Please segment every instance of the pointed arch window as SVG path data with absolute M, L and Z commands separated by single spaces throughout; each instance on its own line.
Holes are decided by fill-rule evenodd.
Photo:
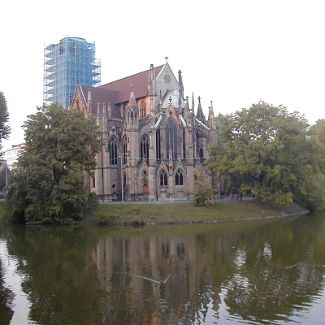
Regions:
M 140 149 L 140 156 L 141 160 L 148 160 L 149 158 L 149 137 L 146 135 L 144 135 L 141 140 Z
M 166 124 L 166 142 L 167 148 L 166 146 L 167 152 L 167 157 L 168 159 L 172 158 L 173 159 L 177 159 L 177 128 L 176 123 L 173 118 L 169 118 Z
M 184 185 L 184 179 L 182 171 L 179 169 L 178 169 L 175 175 L 175 185 Z
M 123 164 L 125 165 L 127 162 L 127 137 L 124 137 L 123 142 Z
M 164 186 L 168 185 L 168 178 L 166 173 L 163 169 L 160 173 L 160 186 Z
M 201 160 L 205 158 L 204 157 L 203 148 L 199 148 L 199 157 Z
M 146 106 L 145 102 L 141 102 L 140 107 L 140 118 L 145 118 L 146 116 Z
M 117 143 L 117 139 L 115 137 L 111 137 L 109 141 L 109 149 L 110 165 L 116 166 L 118 163 Z

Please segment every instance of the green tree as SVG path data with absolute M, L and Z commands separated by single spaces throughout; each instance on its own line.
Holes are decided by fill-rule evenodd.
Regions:
M 2 140 L 4 139 L 8 139 L 8 137 L 10 133 L 10 127 L 8 123 L 9 119 L 9 115 L 7 107 L 7 103 L 4 95 L 3 92 L 0 91 L 0 159 L 2 155 Z
M 294 201 L 304 201 L 307 194 L 306 179 L 313 170 L 313 156 L 308 135 L 308 122 L 297 112 L 289 113 L 284 106 L 275 107 L 261 101 L 249 108 L 238 111 L 234 114 L 226 116 L 223 122 L 222 133 L 222 142 L 212 147 L 210 153 L 209 166 L 213 169 L 217 170 L 223 175 L 230 175 L 240 177 L 242 191 L 253 190 L 258 197 L 263 200 L 274 200 L 280 203 L 288 203 Z
M 196 166 L 194 172 L 194 195 L 196 202 L 197 206 L 209 206 L 211 203 L 213 199 L 214 192 L 212 187 L 209 183 L 205 174 L 201 166 Z
M 79 112 L 73 110 L 65 111 L 56 105 L 48 107 L 41 107 L 36 114 L 30 115 L 24 125 L 25 131 L 25 149 L 18 160 L 17 166 L 12 174 L 8 192 L 9 214 L 12 220 L 27 223 L 64 223 L 82 218 L 87 211 L 92 197 L 85 188 L 85 174 L 90 173 L 96 166 L 95 156 L 99 149 L 98 130 L 95 120 L 91 118 L 86 118 Z
M 310 145 L 312 150 L 313 166 L 307 170 L 308 174 L 306 178 L 306 192 L 305 201 L 307 207 L 313 210 L 325 210 L 325 119 L 318 120 L 310 129 L 309 132 Z
M 309 134 L 313 145 L 315 150 L 315 156 L 317 160 L 319 169 L 324 175 L 325 171 L 325 119 L 319 119 L 310 129 Z

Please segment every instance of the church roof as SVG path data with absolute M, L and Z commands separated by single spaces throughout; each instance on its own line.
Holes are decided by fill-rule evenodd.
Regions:
M 135 74 L 106 84 L 96 87 L 96 89 L 103 89 L 108 90 L 114 93 L 114 97 L 112 101 L 115 104 L 123 103 L 128 102 L 130 96 L 131 86 L 136 98 L 140 98 L 144 97 L 148 95 L 148 83 L 149 69 Z M 154 68 L 154 73 L 157 78 L 164 65 L 162 65 Z
M 98 87 L 81 86 L 81 87 L 85 100 L 88 98 L 88 91 L 90 90 L 91 94 L 92 108 L 92 113 L 95 114 L 97 113 L 97 103 L 105 103 L 106 105 L 110 104 L 111 108 L 111 116 L 114 118 L 120 118 L 121 116 L 120 111 L 116 105 L 114 105 L 114 101 L 117 96 L 117 92 L 105 89 L 102 89 Z
M 200 97 L 198 99 L 199 103 L 198 101 L 198 107 L 197 111 L 196 118 L 200 121 L 205 125 L 207 126 L 207 121 L 204 114 L 202 109 Z
M 128 102 L 130 98 L 130 92 L 133 91 L 136 99 L 142 98 L 148 96 L 148 87 L 149 75 L 150 69 L 143 71 L 138 73 L 100 86 L 94 87 L 84 86 L 80 86 L 82 91 L 85 102 L 87 102 L 88 98 L 88 92 L 91 92 L 92 109 L 92 113 L 95 114 L 97 113 L 97 107 L 98 103 L 103 104 L 109 105 L 111 108 L 111 114 L 112 118 L 121 118 L 121 114 L 119 104 Z M 153 71 L 156 78 L 163 69 L 164 65 L 163 65 L 153 68 Z

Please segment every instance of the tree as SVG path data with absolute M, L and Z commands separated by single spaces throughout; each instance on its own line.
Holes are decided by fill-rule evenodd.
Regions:
M 316 122 L 310 129 L 308 133 L 312 152 L 313 163 L 312 168 L 308 168 L 308 177 L 306 177 L 306 187 L 307 189 L 305 197 L 306 206 L 312 210 L 321 210 L 325 209 L 325 120 L 321 119 Z
M 73 110 L 65 111 L 57 105 L 52 105 L 48 107 L 41 107 L 36 114 L 30 115 L 24 125 L 25 131 L 25 148 L 18 160 L 17 166 L 12 174 L 8 194 L 9 212 L 12 220 L 28 223 L 64 223 L 80 219 L 84 216 L 91 201 L 92 195 L 85 189 L 85 174 L 90 174 L 95 167 L 95 156 L 99 149 L 98 130 L 95 120 L 91 118 L 86 118 L 79 112 Z
M 196 202 L 197 206 L 209 206 L 211 203 L 213 199 L 214 193 L 213 189 L 209 183 L 207 178 L 201 166 L 196 166 L 194 172 L 194 195 Z
M 289 113 L 284 106 L 275 107 L 261 101 L 248 109 L 244 109 L 226 117 L 223 122 L 222 136 L 222 143 L 215 145 L 210 152 L 209 166 L 224 175 L 230 175 L 240 177 L 242 183 L 241 190 L 253 190 L 257 196 L 263 200 L 274 200 L 280 203 L 287 203 L 297 200 L 304 201 L 307 193 L 306 178 L 313 169 L 312 149 L 308 140 L 308 122 L 296 112 Z
M 8 123 L 9 119 L 9 115 L 7 107 L 7 103 L 4 95 L 3 92 L 0 91 L 0 155 L 2 155 L 2 150 L 1 152 L 2 146 L 2 140 L 4 139 L 8 139 L 8 137 L 10 133 L 10 127 Z

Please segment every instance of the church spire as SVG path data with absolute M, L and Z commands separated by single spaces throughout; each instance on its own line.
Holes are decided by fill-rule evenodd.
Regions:
M 88 106 L 91 106 L 92 100 L 91 92 L 89 88 L 87 96 L 87 102 Z
M 156 78 L 155 73 L 154 66 L 155 65 L 151 64 L 150 65 L 148 80 L 148 90 L 149 96 L 154 96 L 155 94 L 155 80 Z
M 182 73 L 180 69 L 178 72 L 178 79 L 180 80 L 178 80 L 180 88 L 180 95 L 183 100 L 184 98 L 184 86 L 183 84 Z
M 192 103 L 191 104 L 192 108 L 191 106 L 192 110 L 192 114 L 194 114 L 194 109 L 195 105 L 194 100 L 194 92 L 192 92 Z
M 150 97 L 150 107 L 149 109 L 151 114 L 153 114 L 156 110 L 156 100 L 155 98 L 157 94 L 156 93 L 156 79 L 154 66 L 155 65 L 151 64 L 150 65 L 148 80 L 148 94 Z
M 211 99 L 210 104 L 209 111 L 209 115 L 212 115 L 214 117 L 213 102 Z
M 135 95 L 133 90 L 133 86 L 131 83 L 131 85 L 130 89 L 131 87 L 129 102 L 129 106 L 134 105 L 136 106 L 137 104 L 135 97 Z
M 211 99 L 210 103 L 208 119 L 208 124 L 210 129 L 214 129 L 216 128 L 214 112 L 213 107 L 213 103 Z
M 137 103 L 133 89 L 133 88 L 132 84 L 131 87 L 130 96 L 128 104 L 126 108 L 126 126 L 128 129 L 132 129 L 134 130 L 138 129 L 138 118 L 139 120 L 138 112 L 138 108 Z
M 198 106 L 197 111 L 196 118 L 202 122 L 203 124 L 207 125 L 207 122 L 204 114 L 202 109 L 201 102 L 201 98 L 199 95 L 198 100 Z

